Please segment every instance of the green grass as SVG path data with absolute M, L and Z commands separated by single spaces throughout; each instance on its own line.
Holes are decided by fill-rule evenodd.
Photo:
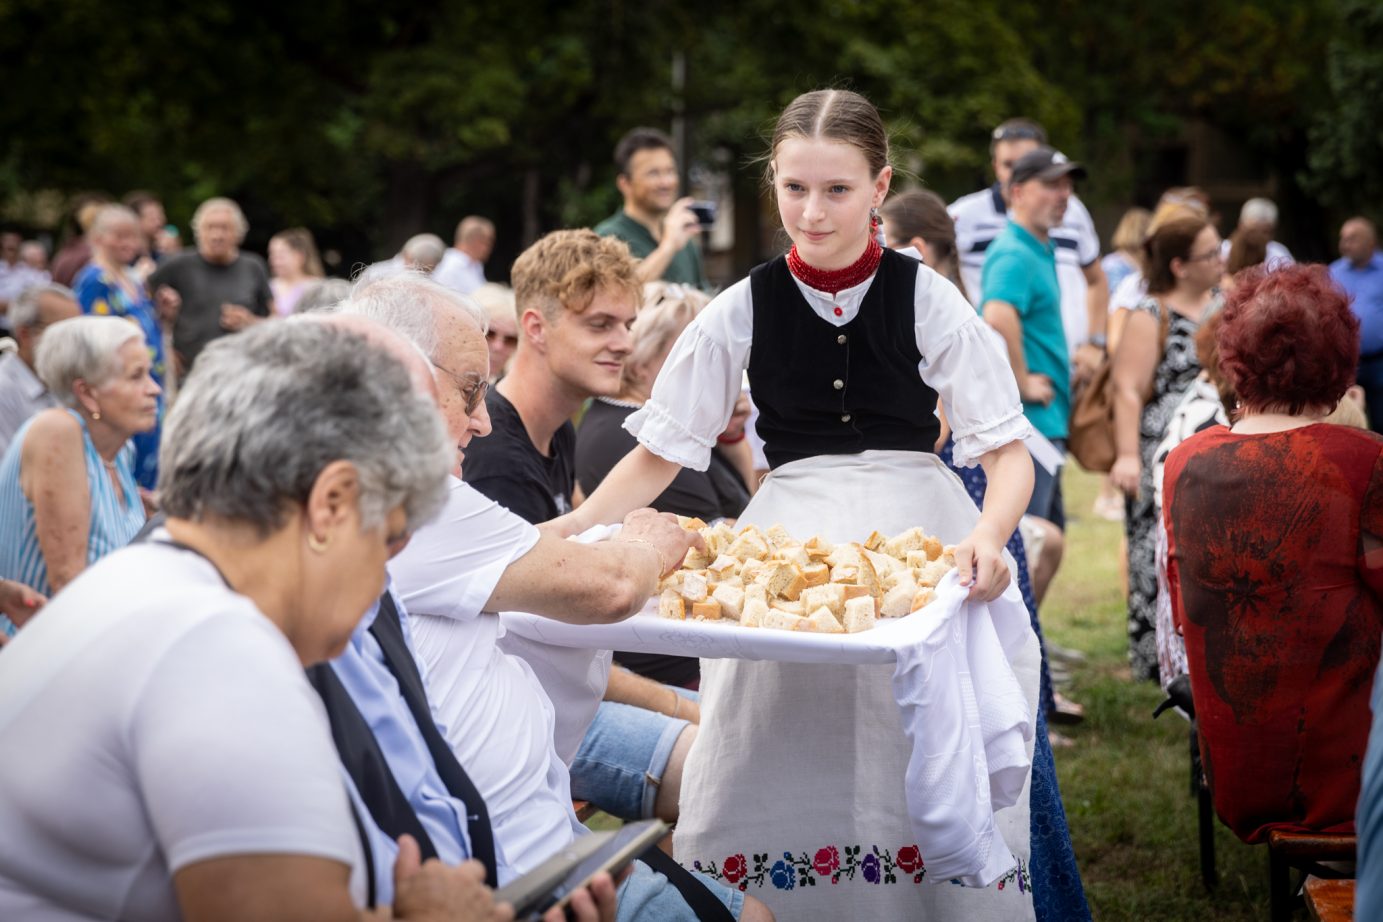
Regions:
M 1086 706 L 1086 720 L 1077 727 L 1060 729 L 1075 745 L 1055 752 L 1057 771 L 1086 894 L 1096 922 L 1234 922 L 1269 918 L 1266 846 L 1246 846 L 1216 820 L 1216 859 L 1221 881 L 1213 895 L 1205 891 L 1199 873 L 1195 800 L 1189 794 L 1188 724 L 1174 712 L 1153 721 L 1151 713 L 1163 697 L 1158 686 L 1130 681 L 1119 559 L 1123 525 L 1098 519 L 1091 511 L 1100 480 L 1071 466 L 1066 471 L 1063 486 L 1069 520 L 1065 558 L 1042 612 L 1043 632 L 1056 643 L 1087 653 L 1088 663 L 1073 668 L 1069 695 Z M 620 821 L 598 813 L 586 824 L 594 829 L 616 828 Z
M 1063 731 L 1076 745 L 1056 751 L 1056 764 L 1075 849 L 1093 916 L 1100 922 L 1128 920 L 1256 920 L 1268 917 L 1267 857 L 1265 847 L 1244 845 L 1216 820 L 1216 857 L 1221 879 L 1216 892 L 1207 895 L 1199 876 L 1195 803 L 1189 792 L 1189 760 L 1186 722 L 1173 712 L 1153 720 L 1150 714 L 1163 697 L 1156 685 L 1131 683 L 1128 670 L 1124 604 L 1120 587 L 1119 559 L 1122 524 L 1103 521 L 1090 513 L 1100 480 L 1073 467 L 1066 472 L 1064 486 L 1069 522 L 1065 559 L 1042 612 L 1043 630 L 1054 642 L 1086 652 L 1090 662 L 1074 668 L 1070 695 L 1087 707 L 1085 723 Z

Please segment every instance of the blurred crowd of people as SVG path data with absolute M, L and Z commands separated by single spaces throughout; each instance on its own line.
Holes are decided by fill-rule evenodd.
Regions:
M 506 918 L 491 893 L 583 835 L 573 798 L 625 819 L 678 819 L 683 766 L 699 731 L 698 660 L 613 650 L 597 668 L 565 661 L 500 628 L 495 611 L 520 610 L 578 624 L 615 622 L 640 609 L 694 540 L 665 514 L 734 521 L 770 469 L 747 374 L 702 471 L 689 464 L 611 540 L 565 541 L 572 515 L 639 443 L 629 421 L 687 358 L 674 347 L 713 302 L 700 242 L 713 217 L 681 191 L 671 140 L 639 127 L 613 151 L 622 208 L 594 228 L 553 231 L 523 252 L 500 285 L 485 276 L 497 229 L 487 217 L 464 216 L 450 241 L 420 232 L 389 259 L 329 279 L 311 230 L 290 227 L 270 237 L 266 258 L 243 249 L 249 222 L 232 198 L 210 197 L 191 214 L 187 246 L 154 193 L 80 201 L 59 251 L 6 230 L 0 241 L 0 483 L 0 752 L 45 752 L 43 760 L 5 760 L 0 827 L 29 830 L 0 849 L 0 916 L 56 905 L 99 916 L 185 914 L 232 898 L 241 917 L 350 916 L 352 901 L 420 919 L 444 904 L 466 919 Z M 1346 220 L 1330 266 L 1298 264 L 1279 241 L 1275 204 L 1250 198 L 1226 237 L 1204 192 L 1183 186 L 1123 215 L 1105 247 L 1075 188 L 1088 172 L 1051 145 L 1042 125 L 1018 117 L 992 131 L 993 185 L 948 204 L 927 189 L 895 190 L 876 211 L 877 242 L 921 262 L 967 299 L 1014 377 L 1035 479 L 1024 517 L 1007 542 L 1035 631 L 1066 551 L 1062 468 L 1085 451 L 1072 419 L 1098 389 L 1105 489 L 1091 514 L 1123 520 L 1129 660 L 1134 680 L 1158 681 L 1193 708 L 1219 816 L 1247 842 L 1273 829 L 1353 832 L 1362 788 L 1373 834 L 1383 822 L 1383 741 L 1370 748 L 1370 693 L 1383 637 L 1383 379 L 1383 255 L 1367 217 Z M 573 901 L 579 919 L 773 918 L 754 896 L 650 852 L 623 882 L 598 878 Z M 1087 918 L 1052 768 L 1034 823 L 1059 822 L 1057 846 L 1032 861 L 1071 867 L 1038 901 L 1037 919 Z M 1043 640 L 1042 722 L 1079 723 L 1082 706 L 1062 693 L 1083 654 Z M 938 406 L 936 449 L 982 505 L 986 474 L 955 451 L 973 432 Z M 112 819 L 58 831 L 74 790 L 99 798 Z M 50 726 L 79 712 L 58 742 Z M 1070 745 L 1054 731 L 1040 745 Z

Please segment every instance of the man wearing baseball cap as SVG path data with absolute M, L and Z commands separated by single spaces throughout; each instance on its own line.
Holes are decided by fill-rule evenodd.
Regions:
M 1064 333 L 1054 245 L 1049 233 L 1060 222 L 1073 192 L 1073 179 L 1086 177 L 1085 169 L 1050 147 L 1038 146 L 1015 161 L 1007 189 L 1009 222 L 988 247 L 981 275 L 981 302 L 984 319 L 1003 337 L 1022 399 L 1024 412 L 1035 429 L 1064 455 L 1071 406 L 1068 344 Z M 1033 571 L 1034 592 L 1040 602 L 1060 562 L 1065 518 L 1058 476 L 1037 463 L 1035 488 L 1026 514 L 1039 520 L 1045 534 L 1044 551 Z

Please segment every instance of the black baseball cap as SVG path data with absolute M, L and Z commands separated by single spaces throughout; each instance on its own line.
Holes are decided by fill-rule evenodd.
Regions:
M 1042 146 L 1031 151 L 1019 158 L 1014 164 L 1009 184 L 1016 184 L 1035 179 L 1045 181 L 1051 181 L 1068 175 L 1075 179 L 1085 179 L 1088 171 L 1080 164 L 1070 160 L 1063 154 L 1050 147 Z

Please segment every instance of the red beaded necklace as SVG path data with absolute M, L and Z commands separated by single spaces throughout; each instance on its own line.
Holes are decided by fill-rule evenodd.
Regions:
M 864 254 L 850 266 L 836 270 L 822 270 L 809 265 L 799 255 L 794 244 L 787 256 L 787 264 L 792 274 L 799 280 L 813 289 L 833 295 L 862 283 L 877 271 L 882 255 L 882 247 L 871 233 Z

